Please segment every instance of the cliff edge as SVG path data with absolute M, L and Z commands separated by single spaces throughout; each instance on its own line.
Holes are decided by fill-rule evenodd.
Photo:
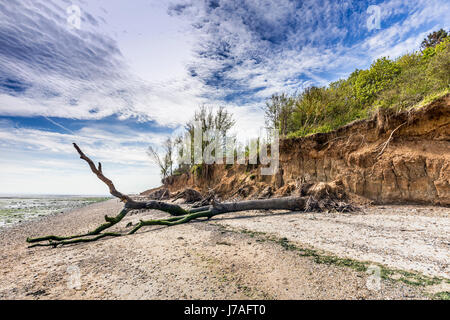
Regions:
M 450 202 L 450 95 L 446 95 L 425 106 L 395 113 L 390 110 L 380 110 L 371 119 L 356 121 L 329 133 L 316 134 L 302 138 L 280 140 L 280 164 L 278 174 L 271 176 L 260 175 L 259 165 L 211 165 L 201 173 L 193 173 L 170 177 L 163 182 L 172 193 L 189 187 L 204 193 L 212 190 L 223 199 L 235 198 L 256 198 L 286 195 L 300 192 L 307 185 L 319 183 L 327 183 L 341 189 L 357 198 L 375 203 L 422 203 L 449 206 Z

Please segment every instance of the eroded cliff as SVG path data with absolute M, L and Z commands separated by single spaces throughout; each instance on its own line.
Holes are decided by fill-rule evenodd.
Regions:
M 429 203 L 443 205 L 450 205 L 450 96 L 448 95 L 423 107 L 397 113 L 381 110 L 371 119 L 354 122 L 333 132 L 313 135 L 304 138 L 280 140 L 280 164 L 278 174 L 271 176 L 262 176 L 258 165 L 216 165 L 208 166 L 207 173 L 197 174 L 186 174 L 166 179 L 166 186 L 173 192 L 189 187 L 204 192 L 212 190 L 223 199 L 236 197 L 251 198 L 285 195 L 301 191 L 304 186 L 313 183 L 326 182 L 343 189 L 348 193 L 379 203 Z

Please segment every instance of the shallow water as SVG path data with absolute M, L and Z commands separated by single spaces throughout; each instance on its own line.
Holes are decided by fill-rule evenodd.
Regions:
M 97 202 L 108 200 L 110 198 L 104 197 L 70 196 L 45 196 L 13 197 L 0 197 L 0 227 L 12 225 L 39 217 L 54 213 L 65 211 L 69 209 L 79 208 Z

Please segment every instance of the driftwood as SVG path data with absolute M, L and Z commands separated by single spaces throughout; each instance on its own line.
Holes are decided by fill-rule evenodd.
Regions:
M 215 203 L 220 202 L 217 197 L 216 194 L 213 189 L 210 189 L 203 198 L 199 201 L 193 203 L 192 206 L 194 208 L 215 204 Z
M 185 203 L 192 203 L 200 201 L 203 199 L 201 193 L 193 189 L 188 188 L 176 194 L 172 200 L 172 202 L 173 202 L 181 198 L 185 200 Z
M 171 197 L 169 189 L 162 187 L 152 192 L 147 195 L 147 198 L 154 200 L 167 200 Z
M 69 236 L 58 236 L 52 235 L 35 238 L 27 238 L 27 242 L 33 244 L 29 247 L 46 246 L 56 247 L 62 245 L 95 241 L 105 237 L 117 237 L 135 233 L 144 226 L 159 225 L 171 226 L 185 223 L 195 219 L 202 218 L 209 219 L 214 216 L 225 213 L 252 210 L 266 209 L 275 210 L 288 210 L 292 211 L 309 209 L 313 211 L 334 209 L 338 211 L 350 211 L 352 208 L 347 205 L 328 199 L 325 201 L 317 200 L 310 196 L 289 197 L 258 200 L 252 200 L 236 202 L 220 203 L 213 202 L 213 204 L 189 209 L 184 209 L 180 206 L 172 203 L 154 200 L 142 202 L 134 200 L 129 196 L 117 191 L 112 181 L 103 175 L 101 162 L 96 166 L 92 160 L 84 154 L 80 148 L 74 142 L 74 146 L 81 158 L 87 162 L 92 172 L 102 181 L 108 186 L 111 195 L 118 198 L 124 203 L 124 208 L 114 217 L 104 216 L 106 223 L 87 233 Z M 135 209 L 150 209 L 159 210 L 168 213 L 173 216 L 165 219 L 147 220 L 141 220 L 132 230 L 127 233 L 113 232 L 102 232 L 120 222 L 130 211 Z

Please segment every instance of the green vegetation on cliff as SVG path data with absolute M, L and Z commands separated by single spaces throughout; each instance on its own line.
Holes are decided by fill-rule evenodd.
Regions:
M 278 129 L 283 137 L 299 137 L 320 132 L 328 132 L 355 120 L 367 118 L 380 108 L 387 108 L 397 111 L 407 109 L 433 100 L 450 92 L 450 36 L 442 29 L 431 34 L 423 41 L 421 50 L 401 56 L 394 60 L 385 57 L 375 60 L 367 70 L 356 70 L 346 79 L 342 79 L 331 83 L 325 87 L 312 87 L 308 88 L 298 95 L 288 95 L 284 93 L 272 96 L 266 104 L 265 111 L 266 120 L 268 125 Z

